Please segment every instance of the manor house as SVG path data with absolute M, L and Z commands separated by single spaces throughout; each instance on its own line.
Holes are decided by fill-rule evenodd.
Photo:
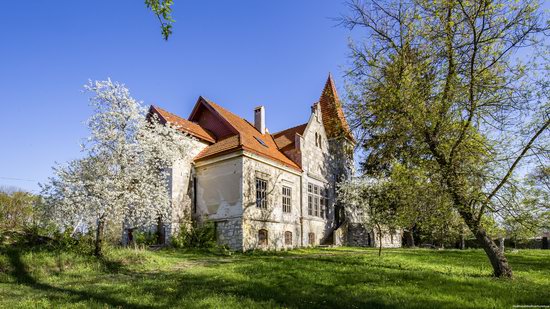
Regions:
M 215 225 L 218 243 L 223 244 L 234 250 L 243 251 L 260 248 L 278 249 L 320 245 L 339 245 L 344 243 L 375 246 L 373 234 L 358 223 L 349 222 L 342 206 L 336 202 L 336 183 L 352 176 L 354 138 L 344 115 L 332 77 L 329 75 L 319 100 L 312 105 L 309 118 L 304 123 L 272 134 L 266 126 L 266 109 L 260 105 L 253 110 L 253 121 L 248 121 L 206 98 L 200 97 L 187 120 L 155 106 L 151 106 L 150 113 L 157 114 L 163 123 L 170 122 L 188 135 L 193 146 L 186 157 L 175 163 L 171 170 L 170 178 L 173 212 L 171 221 L 163 225 L 163 236 L 167 241 L 182 223 L 212 221 Z M 392 235 L 391 244 L 388 239 L 386 246 L 400 246 L 401 240 Z

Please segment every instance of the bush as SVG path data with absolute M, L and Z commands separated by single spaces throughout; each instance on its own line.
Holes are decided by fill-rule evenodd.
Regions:
M 136 245 L 141 246 L 148 246 L 153 245 L 157 243 L 157 234 L 150 231 L 146 231 L 146 232 L 142 231 L 138 231 L 133 233 L 134 241 Z
M 33 248 L 38 249 L 71 251 L 77 253 L 88 253 L 92 251 L 93 245 L 93 235 L 87 234 L 79 234 L 72 236 L 70 231 L 61 232 L 57 230 L 53 230 L 49 228 L 45 228 L 34 225 L 18 231 L 0 231 L 0 246 L 8 248 Z
M 211 248 L 216 246 L 216 234 L 215 227 L 213 222 L 207 222 L 199 226 L 193 226 L 188 230 L 182 229 L 181 232 L 172 239 L 172 245 L 177 248 Z

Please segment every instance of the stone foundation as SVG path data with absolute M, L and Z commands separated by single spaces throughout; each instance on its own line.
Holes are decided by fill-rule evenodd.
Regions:
M 240 218 L 228 220 L 219 221 L 215 221 L 216 236 L 218 244 L 227 246 L 232 250 L 238 251 L 242 251 L 243 247 L 242 222 Z

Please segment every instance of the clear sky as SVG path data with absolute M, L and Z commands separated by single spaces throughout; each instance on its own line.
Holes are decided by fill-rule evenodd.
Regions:
M 347 62 L 349 31 L 338 26 L 334 18 L 347 11 L 342 0 L 290 0 L 268 1 L 249 0 L 229 1 L 217 0 L 174 0 L 174 32 L 167 43 L 162 39 L 158 22 L 140 0 L 36 0 L 31 1 L 3 1 L 0 11 L 0 102 L 3 116 L 0 122 L 0 186 L 14 186 L 37 192 L 39 188 L 37 184 L 47 179 L 55 162 L 65 162 L 80 156 L 79 143 L 88 133 L 84 124 L 90 113 L 87 98 L 81 91 L 88 79 L 104 79 L 108 77 L 126 84 L 134 96 L 148 104 L 155 104 L 184 117 L 188 116 L 199 95 L 204 96 L 251 121 L 253 107 L 265 104 L 267 127 L 273 132 L 305 122 L 310 111 L 310 105 L 318 99 L 329 71 L 333 73 L 339 90 L 343 86 L 342 73 Z

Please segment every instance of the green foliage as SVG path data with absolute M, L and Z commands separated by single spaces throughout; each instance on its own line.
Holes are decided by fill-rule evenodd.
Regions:
M 172 10 L 173 0 L 145 0 L 146 6 L 155 14 L 159 21 L 161 25 L 161 30 L 163 38 L 167 41 L 172 32 L 172 24 L 174 21 L 171 16 Z
M 212 248 L 216 246 L 216 232 L 214 223 L 209 221 L 201 225 L 195 226 L 188 229 L 182 228 L 179 234 L 172 238 L 172 245 L 177 248 Z
M 41 201 L 40 197 L 24 191 L 15 191 L 10 193 L 6 192 L 0 192 L 0 231 L 20 231 L 36 223 L 40 218 L 40 211 Z
M 550 250 L 522 250 L 508 256 L 516 274 L 515 280 L 493 280 L 491 270 L 484 260 L 482 250 L 421 250 L 389 249 L 380 259 L 374 249 L 359 248 L 307 249 L 292 250 L 287 252 L 266 252 L 259 255 L 236 254 L 230 257 L 217 255 L 201 250 L 167 250 L 153 251 L 118 248 L 107 250 L 103 259 L 73 252 L 25 250 L 19 251 L 0 251 L 0 308 L 89 308 L 134 308 L 312 308 L 510 308 L 514 305 L 550 305 L 550 297 L 546 292 L 550 287 L 550 278 L 546 275 L 550 265 Z
M 495 276 L 511 276 L 512 272 L 506 263 L 506 259 L 487 235 L 482 224 L 483 217 L 493 217 L 509 212 L 509 205 L 502 205 L 501 196 L 514 188 L 514 172 L 532 152 L 544 156 L 548 151 L 550 116 L 548 112 L 548 74 L 537 75 L 539 68 L 548 68 L 549 59 L 544 57 L 545 31 L 550 29 L 547 17 L 537 1 L 517 1 L 513 4 L 503 0 L 481 1 L 420 0 L 416 1 L 350 1 L 351 14 L 343 19 L 343 24 L 352 29 L 359 26 L 365 32 L 367 43 L 351 44 L 353 64 L 349 71 L 350 88 L 349 109 L 355 126 L 365 138 L 362 143 L 367 158 L 362 163 L 363 172 L 371 176 L 389 176 L 396 165 L 415 170 L 417 190 L 431 194 L 434 201 L 441 196 L 441 201 L 435 210 L 443 217 L 437 221 L 442 223 L 458 214 L 485 249 L 495 268 Z M 542 45 L 541 51 L 533 47 L 527 64 L 513 59 L 523 47 Z
M 134 240 L 137 246 L 148 246 L 153 245 L 157 243 L 157 239 L 158 237 L 156 233 L 149 231 L 135 231 L 133 234 Z

